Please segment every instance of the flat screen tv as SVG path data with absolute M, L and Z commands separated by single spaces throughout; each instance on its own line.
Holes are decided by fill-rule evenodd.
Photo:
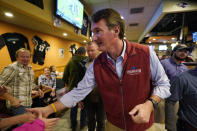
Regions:
M 193 32 L 195 33 L 192 33 L 193 42 L 197 42 L 197 32 Z
M 56 4 L 55 15 L 60 18 L 67 21 L 77 27 L 81 29 L 82 27 L 83 17 L 84 7 L 82 3 L 78 0 L 56 0 Z
M 159 45 L 159 51 L 166 51 L 167 49 L 167 45 Z

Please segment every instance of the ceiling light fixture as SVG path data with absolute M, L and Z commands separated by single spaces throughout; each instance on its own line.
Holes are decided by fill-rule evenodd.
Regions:
M 82 42 L 86 43 L 88 41 L 85 40 Z
M 63 33 L 63 36 L 67 36 L 68 34 L 67 33 Z
M 154 41 L 157 39 L 153 38 Z
M 11 18 L 12 16 L 13 18 L 13 13 L 9 12 L 5 12 L 4 15 Z

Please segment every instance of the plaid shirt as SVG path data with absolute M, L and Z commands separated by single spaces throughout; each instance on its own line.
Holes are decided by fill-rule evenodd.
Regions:
M 11 90 L 9 90 L 9 93 L 15 97 L 22 101 L 21 104 L 21 105 L 26 106 L 31 106 L 32 104 L 32 96 L 31 98 L 32 89 L 35 88 L 36 85 L 34 83 L 34 73 L 31 66 L 28 66 L 28 70 L 21 64 L 17 62 L 16 62 L 12 64 L 11 64 L 4 68 L 1 74 L 0 75 L 0 85 L 2 86 L 6 86 L 11 88 Z M 8 105 L 9 107 L 9 102 Z
M 44 74 L 42 75 L 40 75 L 38 79 L 38 85 L 41 86 L 39 85 L 44 85 L 49 86 L 55 89 L 56 89 L 56 76 L 52 75 L 51 76 L 49 80 Z

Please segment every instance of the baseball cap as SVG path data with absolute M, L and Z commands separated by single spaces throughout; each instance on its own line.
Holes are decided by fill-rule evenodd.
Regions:
M 180 44 L 176 46 L 175 46 L 173 50 L 174 53 L 175 51 L 184 49 L 188 51 L 190 50 L 190 48 L 184 44 Z

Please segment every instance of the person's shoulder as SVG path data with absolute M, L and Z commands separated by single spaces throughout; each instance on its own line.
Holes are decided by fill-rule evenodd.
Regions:
M 179 79 L 186 80 L 188 77 L 189 76 L 194 72 L 194 69 L 192 69 L 182 72 L 178 75 L 177 76 Z
M 105 61 L 107 58 L 107 53 L 105 51 L 101 53 L 94 59 L 94 63 L 97 63 L 99 61 Z
M 14 69 L 17 69 L 18 67 L 18 66 L 17 62 L 15 62 L 13 63 L 8 65 L 4 68 Z
M 166 64 L 170 62 L 169 58 L 167 59 L 163 59 L 160 61 L 162 64 Z

